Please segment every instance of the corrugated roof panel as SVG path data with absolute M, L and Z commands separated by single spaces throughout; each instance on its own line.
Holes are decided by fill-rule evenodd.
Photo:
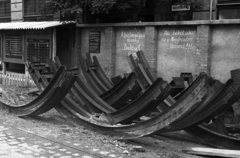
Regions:
M 28 29 L 43 29 L 47 28 L 52 27 L 63 25 L 64 25 L 72 23 L 76 23 L 74 22 L 68 21 L 66 22 L 52 21 L 49 21 L 45 22 L 22 22 L 6 23 L 0 23 L 0 30 L 8 30 L 23 29 L 21 30 Z

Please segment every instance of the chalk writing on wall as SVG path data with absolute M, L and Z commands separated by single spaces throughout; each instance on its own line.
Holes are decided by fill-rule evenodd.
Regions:
M 115 75 L 121 75 L 128 72 L 131 72 L 131 70 L 126 56 L 133 55 L 134 58 L 136 58 L 136 52 L 140 50 L 144 51 L 145 37 L 145 29 L 144 27 L 134 28 L 130 27 L 132 28 L 120 28 L 116 29 L 116 54 L 115 71 Z
M 157 74 L 160 78 L 160 76 L 166 80 L 170 82 L 171 81 L 173 76 L 178 76 L 183 72 L 185 72 L 194 73 L 196 66 L 196 41 L 197 27 L 193 26 L 163 26 L 165 27 L 160 27 L 158 31 L 158 47 L 157 52 L 158 50 L 157 59 L 158 61 Z
M 123 46 L 123 50 L 126 51 L 127 51 L 127 55 L 133 54 L 133 56 L 136 56 L 136 52 L 140 50 L 141 50 L 142 40 L 143 39 L 145 38 L 145 34 L 144 34 L 137 32 L 126 32 L 122 31 L 120 37 L 124 39 Z
M 161 38 L 160 40 L 161 42 L 165 42 L 169 43 L 168 48 L 171 49 L 195 49 L 193 42 L 194 42 L 194 36 L 196 32 L 197 31 L 185 30 L 172 30 L 170 31 L 166 30 L 161 34 Z

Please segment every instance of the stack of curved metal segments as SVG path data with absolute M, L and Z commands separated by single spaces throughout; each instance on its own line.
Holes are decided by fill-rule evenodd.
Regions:
M 32 116 L 41 114 L 53 108 L 54 108 L 73 124 L 79 126 L 84 126 L 95 131 L 112 135 L 120 139 L 132 139 L 140 137 L 177 131 L 182 129 L 198 138 L 211 146 L 228 148 L 229 149 L 240 149 L 240 140 L 227 135 L 222 124 L 214 118 L 223 111 L 231 107 L 231 105 L 237 101 L 240 95 L 239 90 L 240 85 L 231 79 L 224 84 L 210 77 L 206 74 L 202 73 L 185 89 L 182 78 L 173 78 L 173 82 L 169 83 L 160 78 L 155 78 L 143 54 L 140 50 L 137 54 L 138 58 L 134 59 L 131 55 L 127 58 L 132 72 L 114 82 L 107 77 L 100 65 L 96 57 L 92 57 L 87 53 L 85 57 L 80 59 L 80 63 L 79 69 L 66 70 L 57 57 L 54 62 L 49 61 L 46 65 L 39 62 L 32 62 L 27 64 L 29 72 L 38 87 L 42 92 L 39 97 L 27 104 L 18 107 L 14 107 L 10 105 L 1 104 L 20 116 Z

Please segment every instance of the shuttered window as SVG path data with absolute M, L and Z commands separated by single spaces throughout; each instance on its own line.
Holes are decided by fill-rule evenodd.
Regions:
M 218 4 L 222 4 L 231 3 L 239 3 L 239 0 L 218 0 Z
M 33 14 L 40 13 L 40 9 L 46 0 L 25 0 L 24 3 L 24 13 L 27 14 Z
M 0 2 L 0 17 L 9 16 L 10 16 L 11 12 L 10 11 L 10 1 L 6 2 Z

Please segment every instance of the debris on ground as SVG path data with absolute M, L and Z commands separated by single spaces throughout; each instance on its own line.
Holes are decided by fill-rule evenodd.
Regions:
M 133 146 L 131 149 L 131 151 L 136 152 L 146 152 L 146 150 L 141 146 Z

